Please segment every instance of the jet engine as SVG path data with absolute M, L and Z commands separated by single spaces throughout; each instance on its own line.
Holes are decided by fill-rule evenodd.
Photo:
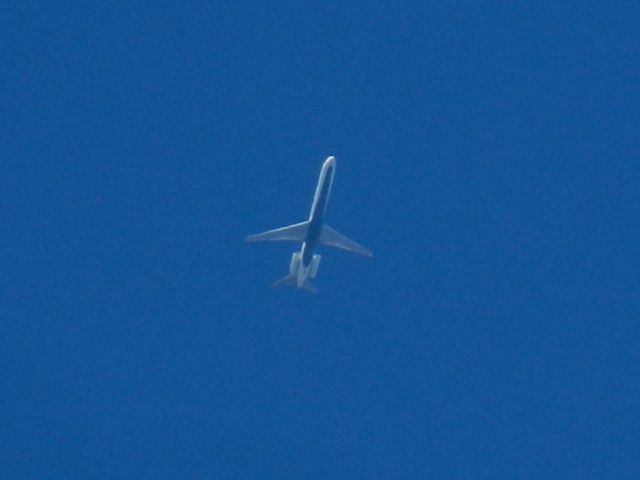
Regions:
M 313 254 L 312 261 L 310 267 L 310 276 L 311 278 L 315 278 L 317 274 L 321 258 L 321 255 L 317 254 Z
M 294 252 L 292 255 L 290 265 L 290 274 L 293 275 L 297 272 L 300 263 L 301 257 L 301 253 L 299 252 Z

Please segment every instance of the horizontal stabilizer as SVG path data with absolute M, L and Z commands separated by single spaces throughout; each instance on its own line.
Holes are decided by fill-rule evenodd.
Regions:
M 273 283 L 272 286 L 273 288 L 277 288 L 285 286 L 296 286 L 296 279 L 295 275 L 289 275 Z M 318 288 L 307 279 L 301 287 L 305 289 L 314 294 L 318 292 Z
M 246 238 L 246 241 L 250 242 L 267 241 L 282 241 L 301 242 L 305 241 L 309 224 L 308 220 L 296 224 L 267 231 L 259 234 L 251 235 Z
M 317 288 L 311 281 L 307 280 L 306 280 L 303 285 L 303 289 L 304 288 L 308 291 L 315 294 L 318 293 L 318 289 Z
M 274 288 L 278 288 L 284 286 L 291 286 L 295 285 L 296 281 L 294 275 L 289 275 L 277 281 L 272 283 L 272 287 Z
M 372 257 L 373 255 L 371 251 L 328 226 L 329 225 L 323 224 L 320 240 L 321 244 L 338 248 L 362 255 Z

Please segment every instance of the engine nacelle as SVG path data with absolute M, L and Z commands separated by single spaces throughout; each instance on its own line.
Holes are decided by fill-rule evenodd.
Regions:
M 313 254 L 312 261 L 310 267 L 310 276 L 311 278 L 315 278 L 317 274 L 318 271 L 321 258 L 321 255 L 317 254 Z
M 290 265 L 290 274 L 293 275 L 297 272 L 300 263 L 301 257 L 301 253 L 299 252 L 294 252 L 292 255 Z

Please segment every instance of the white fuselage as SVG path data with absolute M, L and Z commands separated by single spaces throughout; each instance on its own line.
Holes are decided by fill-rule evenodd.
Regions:
M 290 274 L 295 276 L 298 288 L 302 287 L 308 278 L 313 278 L 316 276 L 320 260 L 320 255 L 314 254 L 314 250 L 320 238 L 324 221 L 324 215 L 333 182 L 335 170 L 335 158 L 331 155 L 323 163 L 314 195 L 309 217 L 309 226 L 306 238 L 301 247 L 301 251 L 293 254 L 290 266 Z

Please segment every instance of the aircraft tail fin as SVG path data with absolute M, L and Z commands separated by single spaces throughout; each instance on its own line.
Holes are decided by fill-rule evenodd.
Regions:
M 295 275 L 288 275 L 273 283 L 272 286 L 273 288 L 277 288 L 285 286 L 296 286 L 296 279 Z M 307 279 L 301 287 L 312 293 L 317 293 L 318 291 L 317 287 L 309 280 Z

